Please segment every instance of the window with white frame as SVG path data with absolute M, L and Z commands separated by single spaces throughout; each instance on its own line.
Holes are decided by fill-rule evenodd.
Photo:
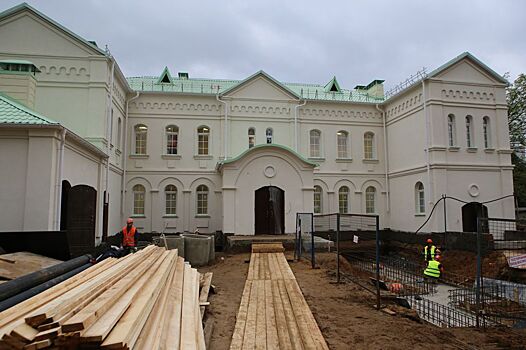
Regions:
M 484 142 L 484 146 L 486 149 L 491 148 L 491 134 L 490 121 L 488 116 L 485 116 L 483 119 L 483 132 Z
M 339 131 L 338 130 L 337 135 L 338 159 L 339 158 L 349 158 L 348 149 L 348 133 L 345 131 Z
M 266 143 L 268 144 L 272 144 L 273 142 L 273 129 L 271 128 L 267 128 L 266 131 Z
M 144 215 L 145 213 L 145 189 L 143 185 L 138 184 L 133 187 L 132 192 L 133 190 L 133 214 L 136 215 Z
M 368 186 L 365 192 L 365 199 L 366 213 L 368 214 L 377 212 L 376 211 L 376 191 L 375 187 L 371 186 Z
M 466 124 L 466 144 L 468 148 L 474 147 L 473 128 L 473 120 L 472 116 L 468 115 L 465 119 Z
M 140 155 L 146 155 L 147 153 L 147 133 L 148 129 L 146 125 L 139 124 L 134 127 L 135 135 L 135 154 Z
M 456 132 L 455 117 L 453 114 L 449 114 L 447 119 L 448 123 L 448 143 L 449 147 L 457 146 L 456 145 Z
M 416 212 L 417 214 L 421 214 L 425 213 L 425 195 L 424 186 L 421 182 L 417 182 L 415 186 L 415 202 Z
M 321 132 L 318 130 L 311 130 L 310 133 L 310 157 L 320 157 L 321 155 L 321 144 L 320 146 Z
M 368 132 L 364 134 L 364 159 L 375 159 L 375 152 L 374 137 L 374 133 L 370 132 Z
M 322 188 L 319 186 L 314 186 L 314 212 L 315 214 L 319 214 L 322 213 L 323 208 L 322 207 Z
M 206 126 L 202 126 L 197 129 L 198 139 L 198 155 L 208 155 L 209 153 L 209 144 L 210 132 L 210 128 Z
M 179 131 L 178 127 L 173 125 L 168 125 L 165 130 L 166 134 L 166 154 L 171 155 L 177 155 L 178 153 L 178 135 Z
M 338 195 L 339 213 L 344 214 L 349 212 L 349 188 L 346 186 L 341 186 L 339 190 Z
M 200 215 L 207 215 L 208 213 L 208 187 L 204 185 L 199 185 L 196 192 L 197 196 L 197 214 Z
M 249 148 L 251 148 L 255 146 L 256 137 L 255 134 L 255 129 L 251 127 L 251 128 L 248 129 L 248 144 Z
M 167 185 L 165 188 L 165 214 L 168 215 L 176 215 L 177 194 L 177 190 L 176 186 L 172 185 Z

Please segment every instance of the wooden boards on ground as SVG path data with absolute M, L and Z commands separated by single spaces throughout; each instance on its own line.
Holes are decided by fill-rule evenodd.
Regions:
M 17 253 L 12 253 L 0 255 L 0 278 L 10 280 L 57 264 L 62 262 L 62 261 L 27 252 L 15 252 Z
M 278 252 L 263 253 L 258 251 L 265 250 L 258 247 L 252 252 L 248 275 L 243 293 L 230 348 L 232 350 L 259 349 L 310 349 L 314 350 L 323 349 L 329 349 L 304 297 L 282 251 Z

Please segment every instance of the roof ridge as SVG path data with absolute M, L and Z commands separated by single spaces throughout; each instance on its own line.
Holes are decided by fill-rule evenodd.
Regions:
M 9 104 L 13 107 L 19 110 L 43 121 L 50 124 L 60 125 L 60 123 L 48 118 L 29 108 L 16 101 L 12 98 L 1 92 L 0 93 L 0 99 Z

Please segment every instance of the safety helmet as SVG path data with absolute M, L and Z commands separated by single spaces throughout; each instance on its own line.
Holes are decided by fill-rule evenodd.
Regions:
M 427 243 L 432 244 L 433 243 L 432 239 L 427 239 Z
M 132 218 L 128 218 L 127 221 L 128 225 L 130 223 L 133 223 L 134 222 Z

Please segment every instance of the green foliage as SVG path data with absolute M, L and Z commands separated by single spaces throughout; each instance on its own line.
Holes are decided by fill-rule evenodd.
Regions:
M 510 133 L 510 140 L 512 147 L 522 146 L 526 146 L 526 74 L 520 74 L 513 84 L 508 87 L 506 91 L 508 107 L 508 118 Z
M 526 161 L 514 154 L 512 154 L 512 162 L 515 166 L 513 173 L 514 188 L 514 192 L 516 196 L 518 203 L 518 207 L 526 207 Z

